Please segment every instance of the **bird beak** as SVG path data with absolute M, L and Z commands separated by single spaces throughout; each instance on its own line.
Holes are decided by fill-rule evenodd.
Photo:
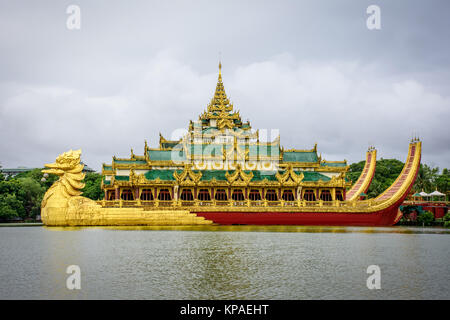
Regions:
M 56 163 L 53 163 L 49 164 L 45 164 L 45 167 L 48 168 L 41 171 L 43 173 L 54 174 L 60 176 L 62 176 L 64 173 L 64 171 L 60 169 L 58 164 Z

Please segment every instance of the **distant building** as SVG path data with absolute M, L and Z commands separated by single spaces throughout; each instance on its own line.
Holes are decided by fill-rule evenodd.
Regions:
M 5 177 L 13 177 L 21 173 L 30 171 L 36 169 L 42 169 L 40 168 L 30 168 L 22 166 L 20 166 L 16 168 L 1 168 L 0 171 Z M 84 165 L 83 172 L 87 173 L 91 172 L 95 172 L 95 170 L 91 168 L 87 165 L 82 162 L 79 162 Z
M 89 165 L 84 164 L 81 160 L 80 164 L 84 165 L 84 167 L 82 171 L 86 173 L 90 173 L 89 172 L 91 173 L 96 171 L 88 166 Z
M 17 167 L 19 168 L 4 168 L 0 169 L 4 176 L 7 177 L 11 177 L 15 176 L 20 173 L 27 172 L 32 170 L 35 168 L 29 168 L 21 166 Z

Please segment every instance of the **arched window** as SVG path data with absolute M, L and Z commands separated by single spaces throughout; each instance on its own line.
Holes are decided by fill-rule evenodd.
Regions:
M 278 199 L 278 197 L 276 191 L 272 189 L 268 189 L 270 190 L 267 190 L 266 195 L 266 199 L 269 201 L 277 201 Z
M 336 200 L 343 201 L 343 196 L 341 191 L 336 191 Z
M 128 201 L 130 201 L 134 200 L 134 197 L 132 191 L 130 189 L 127 189 L 123 190 L 121 195 L 121 199 Z
M 107 200 L 115 200 L 115 190 L 110 190 L 108 191 L 107 192 Z
M 232 194 L 232 199 L 236 201 L 243 201 L 244 199 L 244 195 L 242 191 L 243 190 L 237 189 L 239 190 L 234 190 Z
M 180 196 L 181 200 L 186 201 L 193 201 L 194 199 L 192 192 L 190 189 L 183 189 L 181 194 Z
M 315 201 L 316 199 L 315 194 L 313 190 L 305 190 L 304 195 L 304 200 L 309 201 Z
M 215 200 L 222 201 L 226 201 L 227 199 L 227 194 L 225 190 L 223 189 L 218 189 L 217 191 L 216 189 L 215 196 Z
M 332 201 L 332 197 L 330 191 L 328 190 L 323 190 L 321 193 L 320 198 L 321 200 L 326 201 Z
M 144 201 L 150 201 L 154 200 L 152 191 L 150 190 L 152 189 L 143 189 L 141 193 L 140 199 Z
M 294 196 L 292 190 L 284 190 L 283 193 L 282 197 L 284 201 L 294 201 Z
M 249 199 L 252 201 L 260 201 L 261 199 L 261 195 L 259 191 L 260 190 L 252 189 L 251 188 L 249 195 Z
M 202 201 L 210 201 L 211 199 L 209 192 L 207 189 L 200 189 L 198 195 L 198 199 Z
M 166 201 L 170 201 L 171 199 L 171 195 L 168 189 L 161 189 L 158 195 L 158 199 L 161 200 Z

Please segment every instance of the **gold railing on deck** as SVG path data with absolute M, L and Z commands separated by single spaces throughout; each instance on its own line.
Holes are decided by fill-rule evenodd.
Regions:
M 141 201 L 141 205 L 145 207 L 147 206 L 150 207 L 155 206 L 155 201 Z
M 221 201 L 217 200 L 216 201 L 216 206 L 228 206 L 230 205 L 229 201 L 219 200 Z
M 213 205 L 213 201 L 196 200 L 195 200 L 197 206 L 211 206 Z
M 302 207 L 351 207 L 366 208 L 374 206 L 385 201 L 378 201 L 374 199 L 351 201 L 346 200 L 342 201 L 339 200 L 327 201 L 320 200 L 316 201 L 296 200 L 292 201 L 283 201 L 285 200 L 274 201 L 262 200 L 254 201 L 247 199 L 242 201 L 230 200 L 208 200 L 210 201 L 198 200 L 187 201 L 183 200 L 171 201 L 154 200 L 150 201 L 134 200 L 101 200 L 96 202 L 103 207 L 114 207 L 118 208 L 123 207 L 127 208 L 134 207 L 172 207 L 176 208 L 209 207 L 283 207 L 289 208 Z M 408 201 L 407 203 L 413 203 Z
M 164 201 L 160 200 L 157 202 L 159 207 L 169 207 L 173 206 L 174 202 L 172 201 Z
M 137 201 L 130 201 L 126 200 L 128 201 L 122 201 L 122 207 L 135 207 L 139 204 L 138 203 Z

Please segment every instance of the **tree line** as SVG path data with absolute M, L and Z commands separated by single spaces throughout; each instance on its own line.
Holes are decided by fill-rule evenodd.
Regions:
M 55 175 L 51 175 L 44 177 L 40 169 L 35 169 L 17 174 L 13 177 L 6 178 L 1 172 L 0 166 L 0 220 L 35 220 L 37 215 L 40 215 L 41 203 L 43 197 L 48 188 L 59 178 Z M 94 200 L 100 200 L 103 196 L 103 192 L 101 189 L 101 182 L 102 176 L 97 173 L 88 172 L 84 180 L 85 186 L 83 190 L 83 196 L 87 197 Z

